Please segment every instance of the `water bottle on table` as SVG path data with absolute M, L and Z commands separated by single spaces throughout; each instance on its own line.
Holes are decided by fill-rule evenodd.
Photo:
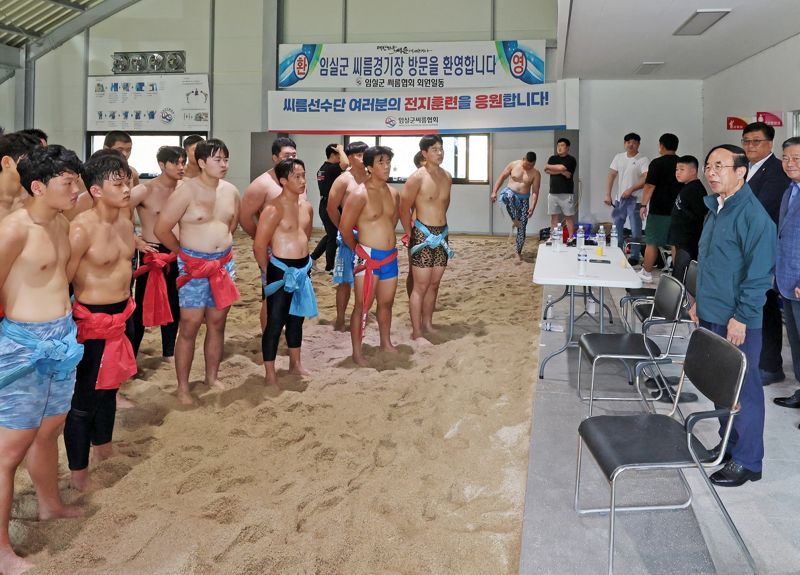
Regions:
M 576 235 L 576 246 L 580 249 L 584 247 L 585 243 L 585 234 L 583 226 L 579 226 Z
M 604 253 L 604 248 L 606 244 L 606 239 L 604 226 L 601 225 L 596 235 L 597 250 L 596 252 L 598 256 L 602 256 Z
M 615 247 L 619 246 L 618 245 L 618 232 L 615 224 L 612 224 L 610 234 L 610 246 Z
M 587 272 L 588 262 L 588 254 L 585 248 L 580 248 L 578 251 L 578 276 L 586 276 Z

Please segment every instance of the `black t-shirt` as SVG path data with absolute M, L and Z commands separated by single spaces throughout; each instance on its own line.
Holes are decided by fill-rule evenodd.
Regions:
M 681 183 L 677 181 L 675 174 L 678 158 L 677 154 L 669 154 L 658 157 L 650 162 L 645 183 L 655 186 L 647 211 L 652 214 L 669 216 L 672 212 L 672 208 L 676 198 L 682 187 Z
M 696 179 L 683 185 L 673 205 L 671 216 L 672 216 L 669 236 L 670 244 L 680 247 L 687 248 L 690 253 L 696 253 L 704 222 L 707 212 L 707 207 L 704 202 L 707 192 L 700 180 Z
M 549 193 L 554 194 L 570 194 L 574 193 L 574 177 L 577 165 L 577 160 L 573 157 L 569 155 L 562 157 L 557 155 L 553 155 L 548 159 L 547 163 L 553 165 L 563 165 L 573 175 L 569 178 L 560 174 L 555 174 L 550 176 L 550 188 Z
M 343 173 L 343 171 L 338 162 L 334 163 L 328 162 L 326 161 L 320 168 L 317 173 L 317 180 L 321 198 L 327 198 L 328 195 L 333 184 L 337 177 Z

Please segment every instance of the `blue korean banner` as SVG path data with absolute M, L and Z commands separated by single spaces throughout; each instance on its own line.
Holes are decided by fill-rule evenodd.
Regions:
M 268 95 L 268 131 L 298 134 L 413 134 L 436 133 L 441 134 L 564 129 L 566 125 L 565 114 L 565 85 L 560 82 L 521 89 L 505 89 L 501 88 L 431 92 L 324 92 L 270 91 Z
M 278 89 L 305 89 L 310 88 L 335 89 L 349 88 L 365 90 L 474 88 L 479 87 L 514 87 L 543 84 L 545 75 L 545 40 L 508 40 L 507 41 L 386 43 L 382 44 L 353 43 L 349 44 L 283 44 L 279 46 Z

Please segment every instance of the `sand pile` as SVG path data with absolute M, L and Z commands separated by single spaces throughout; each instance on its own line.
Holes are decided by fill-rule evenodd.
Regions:
M 334 290 L 327 275 L 314 275 L 321 317 L 306 322 L 303 354 L 311 379 L 290 378 L 284 342 L 277 363 L 284 390 L 266 392 L 260 355 L 258 272 L 247 239 L 237 237 L 238 282 L 243 298 L 230 312 L 221 377 L 229 389 L 215 392 L 203 386 L 202 356 L 199 349 L 192 375 L 200 406 L 185 410 L 176 402 L 174 368 L 160 359 L 160 341 L 154 330 L 147 334 L 139 357 L 140 375 L 122 389 L 139 407 L 117 413 L 116 456 L 92 468 L 101 489 L 83 497 L 68 489 L 65 498 L 86 506 L 86 519 L 36 522 L 35 498 L 26 472 L 18 473 L 11 537 L 17 549 L 39 565 L 34 573 L 90 573 L 161 574 L 426 573 L 495 574 L 517 572 L 529 441 L 531 393 L 535 381 L 540 293 L 531 283 L 533 242 L 529 242 L 527 263 L 516 265 L 512 244 L 505 240 L 457 237 L 450 243 L 458 253 L 445 275 L 434 320 L 440 328 L 434 346 L 414 351 L 410 345 L 404 277 L 408 259 L 401 253 L 401 282 L 394 308 L 393 340 L 401 349 L 395 358 L 377 353 L 377 325 L 371 320 L 364 344 L 371 368 L 356 369 L 350 358 L 349 334 L 333 333 Z M 67 465 L 62 451 L 62 481 L 66 489 Z

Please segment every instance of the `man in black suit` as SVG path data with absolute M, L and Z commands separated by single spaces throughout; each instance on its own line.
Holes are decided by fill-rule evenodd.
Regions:
M 742 133 L 742 146 L 749 162 L 747 181 L 756 196 L 775 223 L 777 228 L 782 197 L 790 182 L 783 169 L 781 161 L 773 155 L 772 149 L 775 132 L 774 128 L 762 122 L 755 122 L 746 126 Z M 770 288 L 767 293 L 767 299 L 763 309 L 763 342 L 759 365 L 763 384 L 767 385 L 784 380 L 785 376 L 782 366 L 782 318 L 778 303 L 780 298 L 778 292 Z

